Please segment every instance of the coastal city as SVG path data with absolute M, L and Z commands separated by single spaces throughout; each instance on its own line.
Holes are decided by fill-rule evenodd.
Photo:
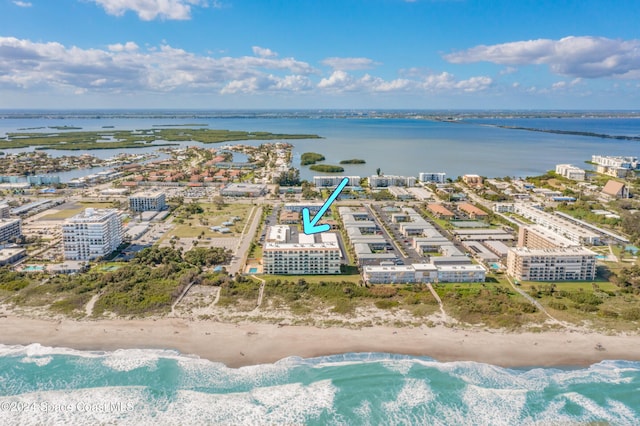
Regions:
M 309 181 L 300 179 L 300 167 L 323 170 L 337 166 L 323 164 L 323 154 L 303 153 L 300 164 L 293 164 L 292 143 L 276 140 L 254 145 L 163 147 L 161 160 L 157 155 L 123 155 L 107 160 L 97 160 L 87 154 L 58 158 L 50 165 L 48 156 L 38 153 L 8 154 L 0 159 L 3 198 L 0 202 L 0 264 L 6 268 L 1 297 L 3 309 L 80 317 L 120 314 L 147 315 L 179 315 L 198 318 L 241 319 L 259 315 L 296 323 L 297 300 L 281 301 L 275 289 L 289 281 L 302 289 L 308 283 L 335 284 L 351 293 L 352 286 L 368 289 L 368 295 L 380 295 L 369 308 L 393 312 L 406 306 L 417 320 L 423 315 L 439 322 L 456 321 L 446 313 L 452 294 L 474 290 L 478 296 L 490 285 L 513 298 L 519 295 L 531 316 L 508 325 L 561 319 L 580 324 L 587 318 L 637 320 L 638 310 L 631 304 L 613 303 L 602 311 L 602 300 L 565 303 L 552 299 L 538 301 L 538 292 L 561 291 L 564 283 L 580 283 L 578 291 L 591 290 L 589 294 L 611 292 L 621 282 L 611 277 L 638 269 L 637 174 L 640 170 L 637 158 L 594 153 L 585 168 L 563 163 L 542 176 L 528 178 L 486 177 L 475 174 L 448 176 L 445 170 L 423 171 L 413 176 L 385 175 L 380 169 L 372 176 L 344 176 L 338 172 L 316 175 Z M 81 293 L 60 289 L 60 275 L 75 287 L 84 276 L 117 279 L 118 270 L 152 256 L 161 264 L 172 256 L 191 265 L 189 271 L 160 289 L 132 290 L 140 298 L 141 306 L 129 309 L 113 300 L 132 293 L 96 286 Z M 314 216 L 342 180 L 348 182 L 319 223 L 328 224 L 330 231 L 308 235 L 303 232 L 301 213 L 306 208 Z M 37 172 L 86 167 L 87 173 L 63 183 L 56 174 Z M 338 297 L 316 312 L 354 314 Z M 411 285 L 414 299 L 398 297 Z M 351 159 L 340 164 L 361 164 L 365 160 Z M 27 164 L 31 173 L 15 174 Z M 577 315 L 563 316 L 569 305 Z M 251 290 L 236 291 L 239 283 Z M 100 172 L 91 173 L 91 167 L 102 167 Z M 459 314 L 458 321 L 472 321 Z

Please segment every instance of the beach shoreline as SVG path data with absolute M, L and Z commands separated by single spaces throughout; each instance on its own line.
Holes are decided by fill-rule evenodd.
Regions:
M 38 319 L 8 315 L 0 319 L 0 345 L 28 345 L 37 343 L 43 346 L 71 348 L 76 350 L 113 351 L 120 349 L 167 349 L 176 350 L 185 355 L 193 355 L 234 368 L 275 362 L 290 357 L 310 358 L 347 353 L 376 352 L 430 357 L 440 362 L 459 361 L 472 361 L 513 368 L 586 366 L 605 360 L 640 361 L 640 335 L 606 335 L 601 333 L 570 330 L 535 332 L 506 332 L 480 329 L 438 326 L 428 326 L 396 328 L 379 326 L 356 329 L 334 327 L 324 328 L 309 326 L 284 326 L 260 323 L 242 323 L 238 324 L 209 321 L 193 321 L 176 318 L 77 320 L 68 319 L 56 320 Z

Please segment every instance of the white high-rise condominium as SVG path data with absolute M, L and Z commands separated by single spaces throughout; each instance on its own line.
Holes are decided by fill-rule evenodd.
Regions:
M 88 208 L 84 212 L 70 218 L 63 224 L 62 228 L 64 251 L 64 258 L 68 260 L 90 260 L 107 255 L 114 251 L 122 242 L 123 236 L 123 230 L 121 220 L 117 210 L 113 209 L 92 209 Z

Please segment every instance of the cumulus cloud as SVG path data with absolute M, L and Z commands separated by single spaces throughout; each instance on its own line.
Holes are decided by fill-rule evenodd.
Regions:
M 323 94 L 368 93 L 420 93 L 443 92 L 457 93 L 481 91 L 491 86 L 492 79 L 482 76 L 460 79 L 446 72 L 438 74 L 418 73 L 393 79 L 386 79 L 366 73 L 362 75 L 356 71 L 336 70 L 324 76 L 308 63 L 291 57 L 279 58 L 270 49 L 254 48 L 256 55 L 235 57 L 197 54 L 165 44 L 142 48 L 132 41 L 110 44 L 104 49 L 84 49 L 55 42 L 44 43 L 10 37 L 0 37 L 0 89 L 24 89 L 45 93 L 56 89 L 78 94 L 93 93 L 165 93 L 175 91 L 184 93 L 259 94 L 286 94 L 309 93 Z
M 257 46 L 253 46 L 252 49 L 254 55 L 265 58 L 276 57 L 278 56 L 278 54 L 270 49 Z
M 571 36 L 557 40 L 543 39 L 513 42 L 493 45 L 480 45 L 466 50 L 445 55 L 445 59 L 453 63 L 490 62 L 503 65 L 517 65 L 540 64 L 548 65 L 552 72 L 562 75 L 584 78 L 619 77 L 624 78 L 637 78 L 640 74 L 640 40 L 623 40 L 600 37 L 583 36 L 579 37 Z
M 357 91 L 376 92 L 409 92 L 413 93 L 426 92 L 430 93 L 441 92 L 475 92 L 487 89 L 492 83 L 492 79 L 485 76 L 472 77 L 465 80 L 458 80 L 452 74 L 445 72 L 438 74 L 431 74 L 415 79 L 400 78 L 389 81 L 366 74 L 359 79 L 341 70 L 336 70 L 327 78 L 323 78 L 318 84 L 318 88 L 333 92 L 353 92 Z
M 13 3 L 15 5 L 19 7 L 28 8 L 32 7 L 32 3 L 30 2 L 22 1 L 18 0 L 14 0 Z
M 113 52 L 134 51 L 138 49 L 138 45 L 134 42 L 129 41 L 124 44 L 119 43 L 113 44 L 108 45 L 108 49 Z
M 56 42 L 42 43 L 10 37 L 0 37 L 0 86 L 25 88 L 62 86 L 93 90 L 130 91 L 170 91 L 178 88 L 186 90 L 204 88 L 218 91 L 233 81 L 258 82 L 272 75 L 273 88 L 283 90 L 304 86 L 304 76 L 315 73 L 315 69 L 306 63 L 292 58 L 263 58 L 250 56 L 236 57 L 223 57 L 201 56 L 166 45 L 144 51 L 133 42 L 110 44 L 107 49 L 82 49 L 74 46 L 68 47 Z M 263 87 L 254 83 L 255 88 Z
M 136 13 L 141 20 L 148 21 L 156 19 L 179 20 L 187 20 L 191 18 L 191 10 L 193 6 L 208 7 L 207 0 L 91 0 L 104 8 L 105 13 L 116 16 L 122 16 L 128 11 L 132 11 Z
M 351 70 L 359 70 L 370 69 L 380 64 L 375 62 L 371 59 L 362 57 L 331 57 L 323 60 L 321 62 L 323 65 L 328 66 L 336 70 L 348 71 Z

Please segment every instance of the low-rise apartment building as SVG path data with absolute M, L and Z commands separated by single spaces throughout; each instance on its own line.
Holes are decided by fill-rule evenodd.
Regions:
M 556 167 L 555 172 L 559 175 L 564 177 L 568 179 L 579 181 L 584 181 L 586 176 L 586 171 L 570 164 L 557 164 Z
M 141 192 L 134 194 L 129 197 L 129 202 L 130 210 L 135 212 L 152 211 L 160 211 L 166 209 L 166 197 L 164 193 L 160 191 L 155 192 Z

